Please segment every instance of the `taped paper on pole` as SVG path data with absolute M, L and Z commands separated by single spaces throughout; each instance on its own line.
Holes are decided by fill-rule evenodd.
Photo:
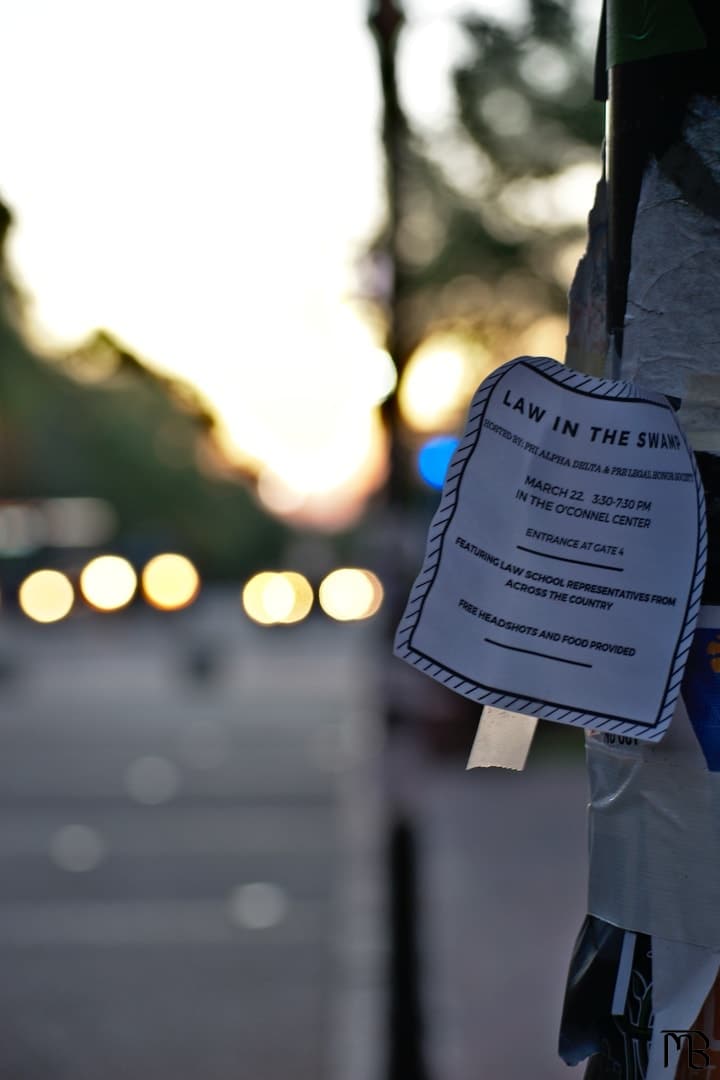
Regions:
M 536 717 L 484 706 L 482 715 L 465 769 L 496 767 L 520 771 L 524 770 L 538 721 Z
M 653 741 L 660 740 L 672 718 L 699 610 L 705 566 L 706 534 L 703 492 L 694 458 L 668 399 L 623 382 L 588 377 L 547 358 L 520 357 L 499 368 L 481 385 L 471 404 L 467 428 L 448 470 L 439 508 L 430 526 L 425 558 L 396 635 L 395 654 L 443 684 L 478 703 L 572 725 Z

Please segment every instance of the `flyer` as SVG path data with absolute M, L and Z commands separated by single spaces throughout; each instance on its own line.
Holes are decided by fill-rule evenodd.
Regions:
M 705 566 L 706 532 L 703 492 L 694 457 L 668 400 L 621 381 L 594 378 L 568 369 L 550 358 L 521 357 L 500 367 L 480 387 L 472 401 L 466 431 L 451 462 L 438 509 L 429 529 L 425 558 L 396 635 L 395 654 L 457 692 L 482 704 L 623 736 L 656 741 L 664 735 L 674 711 L 699 610 Z

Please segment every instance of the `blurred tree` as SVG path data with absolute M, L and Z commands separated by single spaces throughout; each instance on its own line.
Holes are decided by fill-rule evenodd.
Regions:
M 177 546 L 196 560 L 207 576 L 236 577 L 276 559 L 286 541 L 286 530 L 262 512 L 240 482 L 220 473 L 220 456 L 213 446 L 214 419 L 190 386 L 154 373 L 105 333 L 99 333 L 70 355 L 51 360 L 34 353 L 23 339 L 21 305 L 3 260 L 0 264 L 0 498 L 27 499 L 57 496 L 93 496 L 109 500 L 117 513 L 121 545 L 147 554 L 158 544 Z M 0 204 L 0 237 L 4 235 L 11 220 L 7 209 Z
M 522 18 L 509 24 L 493 16 L 470 14 L 460 20 L 468 50 L 453 72 L 457 125 L 449 132 L 408 130 L 397 166 L 397 259 L 398 349 L 406 356 L 434 323 L 468 318 L 480 326 L 495 323 L 513 331 L 545 312 L 565 312 L 567 286 L 584 228 L 566 211 L 574 167 L 598 163 L 603 130 L 603 110 L 592 98 L 593 65 L 578 28 L 573 0 L 528 0 Z M 387 237 L 381 236 L 375 249 L 382 252 Z

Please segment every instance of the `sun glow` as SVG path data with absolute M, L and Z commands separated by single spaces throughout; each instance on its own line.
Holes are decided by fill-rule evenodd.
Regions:
M 347 513 L 346 496 L 360 501 L 378 481 L 375 408 L 391 390 L 395 374 L 375 322 L 343 299 L 353 287 L 353 260 L 382 217 L 382 170 L 374 134 L 380 91 L 364 4 L 319 0 L 315 5 L 240 5 L 212 0 L 205 7 L 136 0 L 32 0 L 14 4 L 5 28 L 0 90 L 16 104 L 0 116 L 0 138 L 5 151 L 2 196 L 16 214 L 8 251 L 14 272 L 29 299 L 36 343 L 52 348 L 76 345 L 101 326 L 155 366 L 193 382 L 221 414 L 227 447 L 236 457 L 268 469 L 297 494 L 295 515 L 328 514 L 327 498 L 341 488 L 340 517 Z M 268 54 L 283 79 L 267 79 Z M 49 174 L 48 161 L 67 163 Z

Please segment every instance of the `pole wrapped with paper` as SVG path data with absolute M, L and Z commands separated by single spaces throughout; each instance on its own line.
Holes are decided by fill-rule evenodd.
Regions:
M 591 796 L 589 918 L 581 932 L 569 976 L 561 1038 L 561 1055 L 572 1063 L 592 1054 L 587 1076 L 611 1075 L 644 1078 L 694 1075 L 720 1063 L 720 1029 L 717 1025 L 720 887 L 714 854 L 720 825 L 717 742 L 720 731 L 720 668 L 716 658 L 720 629 L 720 456 L 720 377 L 717 294 L 720 283 L 720 133 L 718 15 L 711 3 L 651 5 L 644 13 L 647 35 L 637 33 L 643 16 L 637 5 L 608 4 L 607 29 L 609 81 L 608 180 L 608 315 L 610 371 L 679 402 L 679 419 L 696 454 L 705 492 L 708 533 L 708 564 L 698 625 L 686 665 L 679 702 L 667 736 L 656 746 L 589 735 L 586 742 Z M 607 962 L 607 950 L 598 925 L 622 929 L 624 963 L 617 962 L 612 1007 L 595 1012 L 593 1040 L 588 1026 L 578 1022 L 586 972 Z M 589 942 L 600 942 L 588 964 Z
M 476 745 L 482 763 L 522 766 L 536 718 L 584 727 L 591 797 L 589 911 L 571 962 L 560 1039 L 560 1055 L 571 1065 L 590 1057 L 586 1077 L 641 1080 L 690 1075 L 720 1063 L 720 868 L 716 856 L 720 831 L 720 290 L 720 15 L 708 0 L 624 4 L 613 0 L 603 14 L 598 83 L 609 70 L 610 102 L 606 145 L 607 189 L 601 184 L 591 222 L 590 247 L 578 270 L 570 298 L 569 368 L 547 358 L 520 357 L 497 370 L 477 391 L 428 536 L 426 555 L 395 638 L 398 656 L 486 709 Z M 607 308 L 606 368 L 598 372 L 598 310 Z M 598 288 L 607 249 L 607 276 L 603 293 Z

